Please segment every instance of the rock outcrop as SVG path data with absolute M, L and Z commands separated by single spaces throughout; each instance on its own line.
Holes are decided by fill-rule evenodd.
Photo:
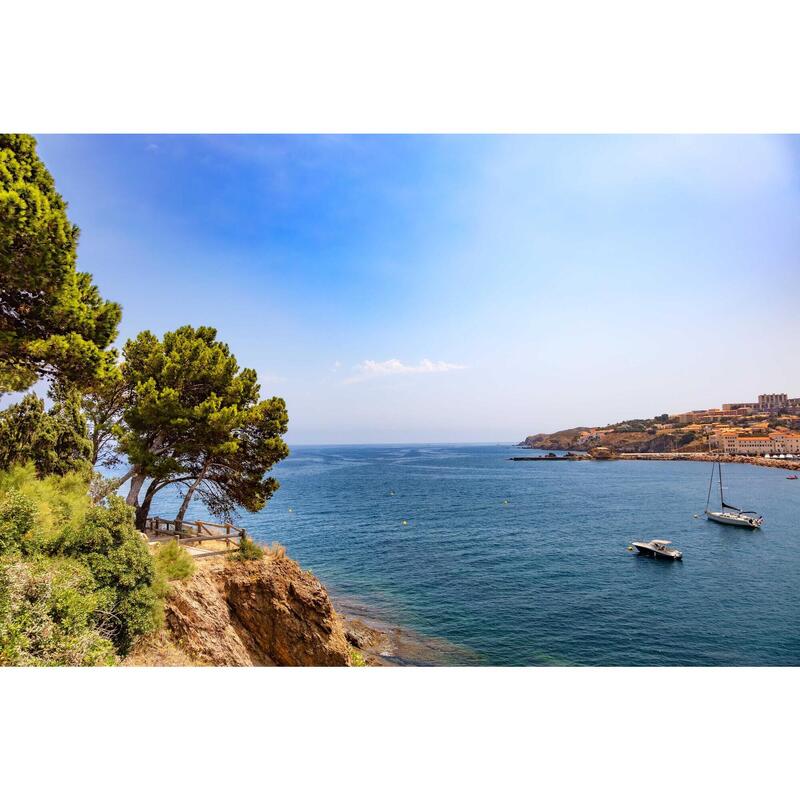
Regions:
M 551 433 L 541 433 L 527 436 L 518 446 L 526 448 L 548 450 L 586 450 L 588 446 L 576 446 L 582 434 L 586 429 L 584 428 L 573 428 Z
M 256 561 L 233 561 L 221 556 L 198 560 L 196 573 L 187 580 L 173 583 L 165 608 L 165 633 L 171 646 L 184 654 L 191 663 L 224 666 L 247 665 L 325 666 L 349 666 L 350 648 L 342 625 L 322 584 L 308 572 L 304 572 L 296 562 L 284 557 L 270 557 Z M 148 655 L 146 651 L 135 653 L 129 664 L 158 663 L 158 659 Z
M 519 443 L 518 447 L 543 450 L 569 450 L 579 452 L 589 452 L 600 447 L 611 448 L 615 453 L 682 452 L 697 452 L 707 449 L 706 437 L 693 438 L 687 437 L 679 430 L 672 433 L 653 431 L 620 431 L 610 428 L 591 431 L 579 428 L 574 428 L 547 434 L 538 434 L 529 436 L 523 441 Z

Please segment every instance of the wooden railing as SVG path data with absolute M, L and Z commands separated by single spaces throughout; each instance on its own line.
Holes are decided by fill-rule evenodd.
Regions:
M 246 530 L 229 523 L 217 523 L 202 521 L 186 521 L 166 520 L 159 517 L 148 517 L 145 526 L 145 532 L 151 541 L 167 540 L 173 538 L 185 545 L 210 541 L 225 541 L 229 544 L 233 540 L 243 541 L 247 534 Z

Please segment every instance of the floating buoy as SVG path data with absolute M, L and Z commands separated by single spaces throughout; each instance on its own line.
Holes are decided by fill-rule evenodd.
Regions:
M 694 514 L 693 516 L 695 519 L 699 518 L 699 515 L 698 514 Z
M 293 513 L 293 509 L 290 507 L 289 509 L 288 507 L 288 512 L 291 513 Z
M 628 546 L 627 549 L 628 551 L 632 551 L 635 549 L 631 546 Z
M 405 526 L 409 524 L 408 523 L 406 520 L 403 520 L 401 524 Z
M 505 505 L 509 504 L 509 500 L 504 498 L 503 503 Z

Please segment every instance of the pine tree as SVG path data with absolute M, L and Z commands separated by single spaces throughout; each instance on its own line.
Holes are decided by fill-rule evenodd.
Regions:
M 67 204 L 56 190 L 53 178 L 37 155 L 35 138 L 25 135 L 0 133 L 0 392 L 26 390 L 39 378 L 56 378 L 81 386 L 91 385 L 114 359 L 107 349 L 114 340 L 121 315 L 120 306 L 101 297 L 89 274 L 76 271 L 76 255 L 79 231 L 67 218 Z

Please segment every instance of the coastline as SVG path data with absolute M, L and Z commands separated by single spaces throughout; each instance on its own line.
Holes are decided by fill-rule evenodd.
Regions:
M 482 661 L 477 653 L 439 637 L 429 636 L 407 627 L 388 622 L 381 615 L 358 599 L 328 593 L 329 597 L 342 623 L 348 643 L 361 654 L 367 666 L 454 666 L 479 665 Z
M 720 461 L 726 463 L 738 463 L 764 467 L 777 468 L 793 471 L 800 471 L 800 460 L 782 460 L 775 458 L 766 458 L 762 456 L 755 456 L 707 453 L 676 453 L 617 453 L 614 458 L 624 460 L 679 460 L 709 462 Z
M 580 461 L 589 460 L 598 461 L 621 460 L 636 460 L 687 461 L 736 463 L 795 471 L 800 471 L 800 459 L 788 459 L 768 458 L 760 456 L 736 455 L 732 454 L 687 452 L 624 452 L 616 453 L 609 458 L 595 458 L 584 451 L 573 450 L 573 457 L 559 456 L 554 458 L 538 457 L 513 457 L 508 460 L 519 461 L 533 460 L 542 461 Z M 537 450 L 548 452 L 548 448 L 539 448 L 524 447 L 520 449 Z

